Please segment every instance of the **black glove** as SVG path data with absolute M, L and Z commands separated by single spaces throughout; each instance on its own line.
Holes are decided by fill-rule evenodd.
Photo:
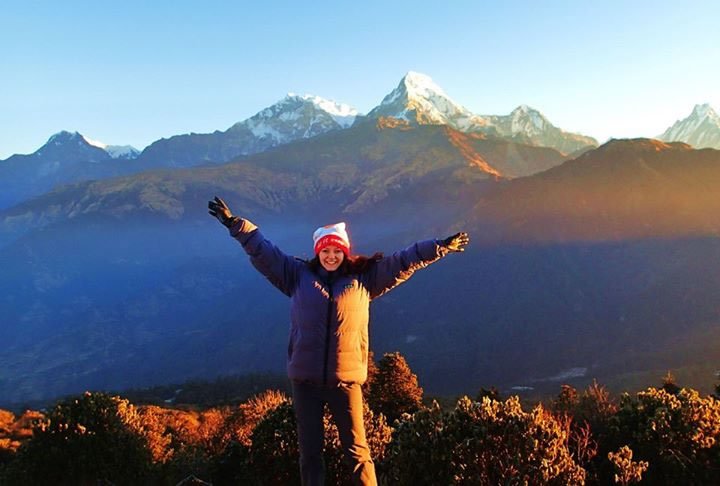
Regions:
M 216 196 L 214 199 L 208 202 L 209 214 L 216 218 L 225 226 L 229 228 L 239 220 L 240 218 L 233 216 L 227 205 L 223 200 Z
M 466 232 L 461 232 L 442 240 L 442 245 L 452 252 L 462 252 L 466 249 L 464 248 L 469 242 L 469 236 Z

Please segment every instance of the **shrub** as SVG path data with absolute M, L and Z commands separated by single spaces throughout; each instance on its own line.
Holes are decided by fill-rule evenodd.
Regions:
M 236 442 L 249 447 L 251 443 L 250 437 L 254 428 L 267 414 L 283 404 L 288 402 L 288 398 L 284 393 L 274 390 L 266 390 L 241 404 L 227 417 L 219 431 L 214 448 L 217 452 L 221 452 L 232 442 Z
M 605 387 L 594 382 L 579 394 L 573 386 L 563 385 L 560 393 L 550 406 L 559 421 L 565 425 L 569 438 L 569 446 L 572 454 L 578 464 L 585 468 L 589 480 L 604 483 L 610 482 L 615 471 L 607 460 L 607 454 L 617 448 L 616 439 L 612 424 L 618 409 L 616 401 L 610 394 Z
M 285 402 L 272 411 L 258 423 L 251 436 L 252 443 L 246 462 L 245 470 L 241 472 L 241 482 L 247 484 L 270 485 L 300 485 L 299 466 L 299 454 L 294 411 L 290 402 Z
M 446 424 L 449 419 L 449 414 L 443 412 L 439 404 L 434 400 L 430 407 L 421 409 L 414 414 L 403 416 L 393 434 L 389 449 L 386 468 L 388 480 L 388 484 L 408 485 L 425 484 L 452 484 L 453 470 L 451 463 L 452 453 L 455 442 L 446 429 Z
M 20 448 L 15 461 L 9 465 L 5 481 L 10 484 L 85 484 L 108 481 L 118 484 L 131 484 L 141 482 L 149 477 L 151 470 L 151 454 L 144 436 L 140 419 L 134 407 L 126 400 L 100 393 L 86 393 L 81 397 L 60 402 L 34 427 L 32 438 Z
M 615 468 L 614 482 L 625 486 L 642 481 L 642 475 L 648 468 L 648 462 L 644 461 L 637 462 L 632 460 L 633 456 L 632 450 L 628 446 L 624 446 L 614 453 L 612 452 L 608 453 L 608 458 L 612 463 Z
M 652 484 L 711 484 L 716 481 L 720 473 L 720 402 L 712 397 L 701 398 L 696 390 L 682 389 L 676 394 L 670 393 L 663 389 L 650 388 L 633 398 L 628 394 L 623 395 L 616 422 L 618 436 L 628 438 L 633 451 L 641 458 L 650 463 L 646 478 Z
M 290 407 L 290 412 L 292 412 L 288 398 L 281 392 L 270 390 L 253 397 L 241 405 L 228 416 L 216 439 L 215 448 L 218 452 L 214 459 L 212 481 L 217 484 L 253 484 L 247 479 L 251 476 L 258 476 L 251 471 L 250 455 L 253 435 L 253 430 L 267 417 L 280 408 L 284 409 L 277 413 L 283 413 L 285 406 Z M 267 423 L 265 428 L 258 433 L 259 441 L 263 440 L 263 434 L 270 434 Z M 272 423 L 277 422 L 277 417 L 272 417 Z M 293 414 L 291 422 L 295 423 Z M 283 420 L 279 420 L 282 425 Z M 283 425 L 283 430 L 287 425 Z
M 571 457 L 568 447 L 568 436 L 561 423 L 539 405 L 528 413 L 523 411 L 516 396 L 502 402 L 486 398 L 481 402 L 474 402 L 464 396 L 458 401 L 454 411 L 444 414 L 436 403 L 401 422 L 391 443 L 389 462 L 390 481 L 394 484 L 557 484 L 584 484 L 585 472 Z

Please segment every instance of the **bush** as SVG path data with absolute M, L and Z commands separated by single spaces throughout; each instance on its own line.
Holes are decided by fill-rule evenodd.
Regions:
M 646 480 L 654 484 L 717 484 L 720 471 L 720 402 L 712 397 L 702 398 L 695 390 L 681 389 L 676 395 L 663 389 L 650 388 L 632 397 L 626 393 L 621 400 L 621 408 L 616 417 L 617 436 L 629 439 L 629 445 L 638 457 L 649 462 Z
M 633 456 L 632 450 L 628 446 L 624 446 L 614 453 L 612 452 L 608 453 L 608 458 L 612 463 L 615 468 L 614 482 L 625 486 L 642 481 L 642 475 L 648 468 L 648 462 L 644 461 L 637 462 L 632 460 Z
M 446 426 L 449 419 L 449 414 L 443 412 L 439 404 L 435 400 L 429 408 L 424 408 L 412 415 L 404 415 L 393 434 L 389 449 L 386 468 L 388 480 L 388 484 L 408 485 L 425 484 L 451 484 L 454 475 L 451 463 L 452 453 L 455 442 L 447 431 Z
M 236 442 L 249 447 L 251 443 L 250 437 L 254 428 L 267 414 L 283 404 L 288 402 L 288 398 L 284 393 L 274 390 L 266 390 L 241 404 L 227 417 L 220 430 L 213 448 L 218 452 L 222 452 L 231 442 Z
M 175 484 L 180 480 L 190 475 L 207 478 L 210 474 L 210 465 L 216 452 L 213 447 L 227 413 L 224 409 L 211 408 L 202 412 L 187 410 L 167 409 L 155 406 L 141 406 L 139 410 L 146 438 L 155 463 L 163 479 L 169 484 Z
M 290 402 L 285 402 L 272 411 L 258 423 L 251 436 L 251 445 L 244 469 L 239 478 L 243 484 L 273 485 L 300 485 L 299 466 L 299 455 L 295 415 Z
M 539 405 L 528 413 L 523 411 L 516 396 L 502 402 L 485 399 L 481 402 L 474 402 L 464 396 L 458 401 L 454 411 L 444 414 L 436 403 L 401 422 L 391 442 L 388 467 L 391 483 L 396 484 L 555 484 L 561 485 L 584 484 L 585 471 L 575 463 L 569 452 L 567 433 L 560 423 Z
M 586 469 L 589 480 L 605 483 L 611 482 L 614 473 L 614 469 L 607 459 L 608 453 L 618 448 L 612 424 L 618 409 L 616 401 L 604 387 L 595 381 L 580 394 L 573 386 L 563 385 L 560 394 L 549 406 L 559 421 L 565 424 L 569 437 L 569 445 L 571 452 L 577 463 Z
M 289 400 L 283 393 L 269 390 L 249 399 L 228 416 L 216 439 L 215 449 L 219 451 L 214 460 L 212 477 L 215 484 L 253 484 L 247 479 L 251 476 L 256 476 L 251 470 L 250 454 L 254 429 L 269 415 L 282 408 L 277 414 L 285 413 L 287 406 L 292 411 Z M 260 431 L 258 437 L 271 432 L 266 425 L 266 429 Z M 277 422 L 277 417 L 272 417 L 272 423 Z M 291 419 L 294 425 L 294 414 Z M 284 420 L 280 420 L 281 425 Z
M 151 472 L 151 456 L 137 412 L 128 401 L 100 393 L 86 393 L 81 397 L 64 401 L 58 404 L 34 427 L 32 438 L 19 449 L 16 459 L 8 467 L 4 481 L 9 484 L 88 484 L 107 481 L 119 484 L 136 484 L 147 479 Z

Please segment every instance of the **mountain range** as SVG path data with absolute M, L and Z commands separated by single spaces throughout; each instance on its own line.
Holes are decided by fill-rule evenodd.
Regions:
M 31 155 L 16 155 L 0 162 L 0 208 L 9 207 L 21 201 L 44 193 L 60 184 L 131 174 L 162 167 L 178 168 L 226 162 L 236 157 L 254 154 L 294 141 L 348 128 L 355 122 L 391 118 L 414 124 L 437 124 L 450 126 L 460 131 L 537 146 L 553 148 L 565 154 L 576 153 L 598 145 L 594 139 L 564 132 L 554 126 L 538 112 L 526 106 L 520 107 L 507 116 L 476 116 L 453 101 L 427 76 L 410 71 L 382 102 L 365 117 L 349 106 L 310 95 L 301 96 L 292 94 L 246 120 L 237 123 L 226 130 L 205 134 L 183 134 L 153 142 L 140 153 L 131 147 L 109 147 L 76 133 L 62 132 L 52 136 L 46 144 Z
M 296 141 L 225 163 L 178 169 L 164 169 L 69 185 L 0 212 L 0 311 L 9 324 L 0 328 L 0 395 L 9 402 L 50 397 L 86 389 L 117 389 L 222 375 L 283 370 L 288 302 L 256 273 L 225 229 L 207 215 L 206 200 L 217 194 L 225 199 L 236 213 L 251 218 L 284 251 L 307 259 L 314 227 L 345 219 L 358 252 L 393 251 L 417 239 L 445 236 L 464 228 L 474 241 L 468 251 L 435 264 L 373 305 L 372 346 L 377 353 L 400 349 L 432 393 L 472 393 L 481 386 L 555 391 L 561 380 L 580 385 L 595 377 L 615 387 L 645 385 L 672 369 L 678 378 L 704 391 L 711 385 L 720 336 L 716 297 L 720 284 L 719 200 L 715 189 L 720 181 L 720 152 L 646 139 L 612 141 L 571 159 L 555 150 L 495 138 L 479 132 L 464 133 L 446 125 L 424 125 L 394 118 L 358 119 L 351 127 Z
M 436 124 L 448 126 L 460 131 L 530 145 L 552 148 L 566 155 L 575 156 L 598 145 L 594 138 L 564 131 L 554 126 L 539 111 L 522 104 L 508 115 L 477 115 L 454 101 L 426 75 L 409 71 L 396 87 L 368 115 L 362 115 L 350 106 L 310 95 L 301 96 L 292 94 L 244 121 L 238 122 L 226 130 L 203 134 L 183 134 L 153 142 L 141 152 L 129 146 L 109 146 L 76 133 L 60 132 L 52 136 L 45 145 L 31 155 L 15 155 L 0 162 L 0 208 L 9 207 L 28 198 L 42 194 L 61 184 L 130 174 L 161 167 L 190 167 L 203 164 L 224 163 L 236 157 L 258 153 L 290 142 L 349 127 L 366 119 L 396 119 L 409 124 Z M 709 105 L 698 105 L 690 116 L 671 127 L 659 139 L 667 141 L 682 141 L 698 147 L 720 148 L 720 120 Z

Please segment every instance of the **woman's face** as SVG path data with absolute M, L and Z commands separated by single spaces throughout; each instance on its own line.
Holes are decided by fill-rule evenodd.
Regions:
M 329 272 L 337 270 L 344 259 L 344 255 L 343 251 L 339 248 L 335 246 L 330 245 L 322 249 L 318 254 L 319 260 L 322 266 L 325 270 Z

